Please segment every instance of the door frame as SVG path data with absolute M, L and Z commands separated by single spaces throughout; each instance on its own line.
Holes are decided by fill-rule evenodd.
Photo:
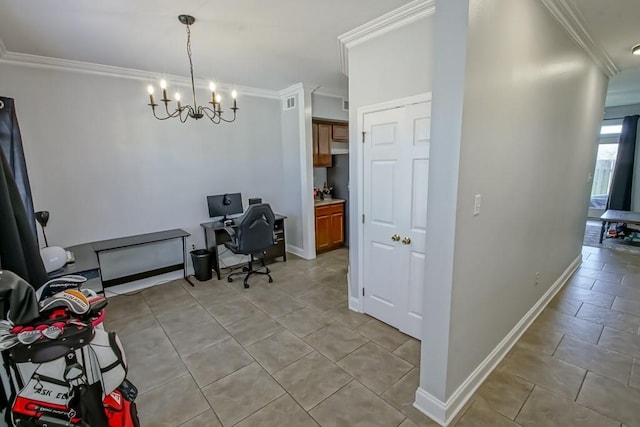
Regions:
M 356 227 L 358 239 L 357 245 L 358 249 L 358 258 L 356 263 L 358 283 L 357 284 L 358 288 L 357 295 L 350 295 L 349 308 L 359 312 L 364 313 L 364 298 L 362 298 L 364 286 L 364 225 L 361 219 L 365 213 L 364 208 L 364 145 L 360 139 L 356 145 L 357 166 L 356 173 L 357 178 L 356 182 L 358 198 L 357 199 L 356 209 L 357 215 L 350 221 L 356 221 L 357 227 Z M 416 95 L 396 99 L 383 102 L 360 107 L 357 110 L 357 121 L 358 137 L 361 138 L 363 132 L 364 118 L 365 114 L 394 108 L 398 108 L 413 104 L 432 101 L 432 92 L 427 92 Z

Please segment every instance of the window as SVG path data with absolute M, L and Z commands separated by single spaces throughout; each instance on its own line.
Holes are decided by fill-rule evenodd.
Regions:
M 603 125 L 601 128 L 600 135 L 616 135 L 621 133 L 622 129 L 622 124 L 618 124 L 620 125 Z
M 598 149 L 592 187 L 590 203 L 590 208 L 595 209 L 605 209 L 607 201 L 618 149 L 618 144 L 604 143 L 598 144 Z

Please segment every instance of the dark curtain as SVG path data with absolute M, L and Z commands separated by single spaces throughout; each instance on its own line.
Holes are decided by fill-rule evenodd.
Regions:
M 20 134 L 14 109 L 13 99 L 0 97 L 0 154 L 0 268 L 12 271 L 36 288 L 47 282 L 47 275 L 40 254 L 33 214 L 33 206 Z
M 623 121 L 616 162 L 606 208 L 614 210 L 631 211 L 631 202 L 635 152 L 637 133 L 639 115 L 625 117 Z
M 22 141 L 13 99 L 9 98 L 0 97 L 0 146 L 6 157 L 13 175 L 30 224 L 34 235 L 37 235 L 36 224 L 34 214 L 34 209 L 29 181 L 27 171 Z

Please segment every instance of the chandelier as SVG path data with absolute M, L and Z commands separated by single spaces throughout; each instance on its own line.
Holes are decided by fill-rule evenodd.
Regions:
M 231 94 L 233 101 L 233 106 L 230 108 L 233 112 L 233 118 L 229 119 L 223 118 L 223 111 L 221 108 L 221 98 L 220 94 L 216 94 L 216 87 L 214 83 L 210 82 L 209 88 L 211 92 L 211 100 L 208 104 L 212 107 L 197 105 L 196 100 L 191 45 L 191 34 L 190 27 L 195 21 L 195 17 L 188 15 L 179 15 L 178 18 L 180 22 L 186 26 L 187 38 L 187 52 L 189 60 L 191 83 L 191 88 L 193 99 L 193 105 L 188 104 L 184 105 L 181 104 L 181 96 L 177 91 L 175 94 L 176 108 L 170 112 L 169 103 L 173 101 L 167 97 L 167 83 L 163 78 L 160 82 L 160 86 L 162 90 L 162 98 L 159 100 L 164 104 L 164 108 L 166 115 L 158 116 L 156 109 L 159 105 L 154 102 L 154 89 L 153 85 L 149 85 L 147 89 L 149 94 L 150 100 L 149 106 L 151 106 L 154 117 L 160 120 L 166 120 L 170 118 L 179 118 L 182 123 L 185 123 L 189 117 L 198 120 L 206 116 L 212 122 L 216 124 L 223 122 L 231 122 L 235 121 L 238 108 L 237 105 L 237 93 L 234 89 Z

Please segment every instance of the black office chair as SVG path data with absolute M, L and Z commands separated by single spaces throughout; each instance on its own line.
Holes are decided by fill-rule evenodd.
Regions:
M 263 274 L 268 276 L 270 284 L 273 280 L 269 269 L 264 262 L 264 257 L 266 250 L 273 246 L 276 241 L 276 237 L 274 232 L 275 218 L 274 214 L 269 204 L 264 203 L 251 205 L 244 214 L 240 222 L 235 230 L 230 227 L 224 227 L 233 240 L 226 242 L 225 246 L 235 254 L 250 255 L 248 266 L 241 271 L 229 274 L 226 279 L 231 283 L 234 275 L 246 274 L 244 280 L 244 287 L 249 288 L 248 280 L 251 275 L 258 274 Z M 254 270 L 253 265 L 256 257 L 260 258 L 265 271 L 259 271 L 260 267 Z

